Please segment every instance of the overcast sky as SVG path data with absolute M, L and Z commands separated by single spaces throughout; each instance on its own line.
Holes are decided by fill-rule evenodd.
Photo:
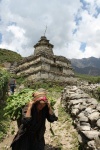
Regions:
M 28 56 L 33 54 L 34 50 L 33 46 L 40 40 L 40 37 L 44 35 L 44 32 L 47 24 L 47 29 L 46 36 L 49 41 L 50 39 L 50 43 L 54 45 L 54 46 L 53 50 L 55 55 L 60 55 L 64 56 L 68 58 L 85 58 L 93 56 L 99 58 L 100 58 L 100 0 L 45 0 L 0 0 L 0 48 L 5 48 L 19 53 L 23 56 Z

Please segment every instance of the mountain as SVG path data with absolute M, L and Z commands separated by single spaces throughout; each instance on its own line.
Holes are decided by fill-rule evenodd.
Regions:
M 21 55 L 15 52 L 5 49 L 0 48 L 0 64 L 2 64 L 6 62 L 12 63 L 20 61 L 22 59 Z
M 100 76 L 100 58 L 90 57 L 89 58 L 77 59 L 70 59 L 72 66 L 73 67 L 75 72 L 77 73 L 91 75 L 96 76 Z

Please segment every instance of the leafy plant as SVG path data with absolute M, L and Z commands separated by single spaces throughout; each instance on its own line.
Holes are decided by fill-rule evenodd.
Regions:
M 27 103 L 32 99 L 32 95 L 33 91 L 32 89 L 24 89 L 18 93 L 15 94 L 10 96 L 9 97 L 7 100 L 7 104 L 5 108 L 6 112 L 5 115 L 11 116 L 9 117 L 13 120 L 18 120 L 16 119 L 20 118 L 22 108 L 24 107 L 26 103 Z
M 9 127 L 10 123 L 9 118 L 8 116 L 4 116 L 5 110 L 4 109 L 5 105 L 3 104 L 1 105 L 0 106 L 0 142 L 1 142 L 7 133 L 7 131 Z
M 36 91 L 35 90 L 27 88 L 28 89 L 24 89 L 18 93 L 15 94 L 10 96 L 9 97 L 7 100 L 7 105 L 6 103 L 5 112 L 6 110 L 5 116 L 8 116 L 6 115 L 11 116 L 9 117 L 13 120 L 16 120 L 20 118 L 21 117 L 21 113 L 22 109 L 25 105 L 26 104 L 32 99 L 32 93 Z M 52 107 L 53 109 L 53 107 L 56 102 L 53 98 L 52 100 L 52 97 L 49 96 L 48 98 L 50 101 L 50 103 Z
M 5 97 L 8 86 L 9 73 L 5 70 L 1 68 L 0 69 L 0 99 L 4 99 L 4 97 Z

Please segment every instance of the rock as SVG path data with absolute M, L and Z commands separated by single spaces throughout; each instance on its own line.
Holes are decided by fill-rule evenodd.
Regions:
M 84 104 L 85 105 L 80 105 L 79 110 L 85 110 L 86 109 L 86 105 Z
M 95 140 L 95 143 L 97 150 L 100 150 L 100 137 L 96 137 L 98 138 L 95 138 L 94 142 Z
M 92 108 L 91 107 L 87 107 L 85 110 L 85 112 L 90 113 L 91 115 L 92 111 Z
M 75 100 L 77 99 L 73 100 L 70 100 L 70 104 L 73 105 L 80 104 L 78 103 L 83 103 L 83 100 L 81 99 Z
M 99 119 L 100 115 L 100 113 L 98 112 L 94 112 L 92 113 L 87 117 L 92 121 L 94 121 Z
M 96 112 L 98 111 L 96 109 L 92 109 L 90 105 L 89 107 L 86 108 L 84 114 L 86 114 L 84 115 L 88 117 L 91 113 Z
M 75 104 L 77 105 L 73 105 L 72 108 L 73 109 L 79 109 L 80 105 L 81 104 Z
M 100 103 L 98 104 L 96 109 L 100 112 Z
M 88 139 L 92 140 L 96 138 L 98 138 L 98 137 L 100 134 L 100 132 L 95 130 L 91 131 L 93 130 L 89 131 L 82 131 L 82 132 Z
M 89 98 L 88 100 L 87 98 L 87 103 L 98 104 L 97 100 L 93 98 Z
M 84 116 L 82 117 L 79 118 L 80 123 L 81 121 L 84 122 L 88 122 L 88 117 Z
M 78 130 L 83 131 L 90 131 L 91 128 L 88 126 L 78 126 Z
M 73 86 L 70 90 L 70 91 L 75 92 L 78 88 L 75 86 Z
M 93 139 L 92 141 L 90 141 L 87 143 L 90 149 L 91 148 L 93 149 L 91 150 L 96 150 L 95 143 Z
M 78 139 L 79 143 L 82 143 L 83 142 L 82 139 L 81 135 L 79 133 L 78 135 Z
M 97 124 L 98 127 L 100 127 L 100 119 L 98 119 L 96 124 Z
M 79 109 L 72 109 L 72 110 L 71 114 L 74 115 L 76 115 L 79 111 Z
M 70 99 L 78 99 L 85 98 L 89 98 L 89 95 L 85 93 L 83 94 L 75 93 L 70 95 Z
M 85 126 L 89 126 L 90 128 L 90 124 L 86 122 L 80 122 L 80 125 Z
M 76 117 L 81 118 L 87 117 L 84 115 L 84 112 L 82 112 Z

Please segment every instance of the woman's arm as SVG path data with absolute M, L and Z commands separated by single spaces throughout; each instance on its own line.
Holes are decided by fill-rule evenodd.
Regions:
M 54 113 L 50 105 L 50 103 L 47 103 L 48 108 L 49 110 L 49 114 L 51 115 L 55 114 Z
M 34 101 L 31 101 L 28 106 L 27 112 L 26 113 L 26 117 L 31 117 L 31 111 L 33 104 L 34 106 Z
M 31 111 L 33 104 L 34 106 L 34 101 L 30 101 L 32 102 L 29 102 L 29 104 L 25 106 L 22 110 L 22 122 L 25 126 L 30 123 L 31 119 L 32 119 L 31 115 Z
M 57 118 L 53 111 L 50 105 L 50 103 L 48 103 L 47 108 L 47 119 L 49 122 L 53 122 L 58 120 L 58 116 Z

